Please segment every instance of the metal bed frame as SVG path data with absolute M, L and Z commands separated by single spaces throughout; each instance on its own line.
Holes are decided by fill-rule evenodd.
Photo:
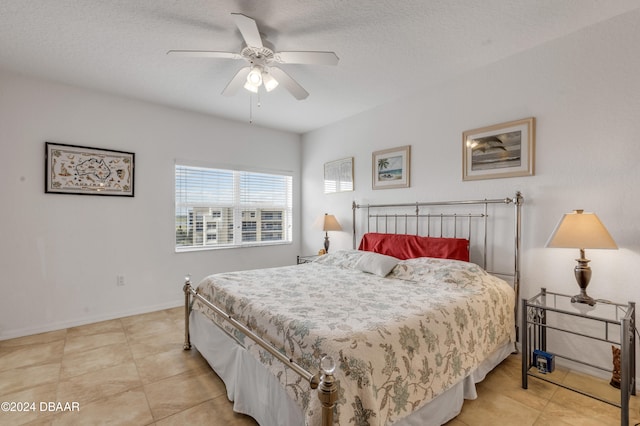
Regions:
M 363 208 L 367 210 L 367 232 L 371 232 L 371 221 L 374 220 L 375 232 L 379 231 L 379 221 L 383 219 L 385 233 L 389 233 L 389 222 L 393 223 L 394 233 L 398 234 L 398 224 L 404 225 L 404 233 L 408 234 L 410 221 L 415 217 L 415 236 L 420 234 L 420 218 L 427 218 L 426 235 L 430 236 L 432 219 L 440 223 L 440 237 L 444 236 L 445 224 L 449 220 L 453 225 L 453 237 L 457 236 L 459 220 L 467 221 L 467 239 L 471 241 L 472 220 L 481 220 L 483 229 L 482 260 L 481 266 L 486 270 L 487 260 L 487 222 L 489 217 L 488 206 L 493 204 L 514 205 L 514 229 L 513 272 L 488 272 L 496 275 L 512 277 L 516 299 L 514 316 L 518 318 L 518 305 L 520 277 L 521 207 L 524 199 L 519 190 L 513 198 L 433 202 L 425 202 L 390 204 L 374 204 L 360 205 L 354 202 L 352 206 L 353 216 L 353 247 L 356 248 L 357 228 L 356 223 L 356 211 Z M 308 371 L 274 347 L 232 316 L 205 298 L 193 287 L 189 276 L 186 276 L 183 288 L 185 298 L 185 335 L 184 350 L 191 350 L 189 327 L 189 318 L 193 302 L 197 299 L 218 314 L 231 325 L 253 341 L 309 383 L 311 389 L 318 389 L 318 397 L 322 405 L 322 426 L 333 426 L 333 413 L 338 395 L 338 386 L 333 375 L 336 364 L 332 357 L 325 357 L 320 360 L 320 372 L 315 374 Z M 434 209 L 451 207 L 452 206 L 480 206 L 484 208 L 481 213 L 469 211 L 462 213 L 435 213 Z M 414 206 L 415 214 L 383 213 L 393 208 L 400 209 Z M 518 322 L 516 320 L 516 342 L 519 338 Z

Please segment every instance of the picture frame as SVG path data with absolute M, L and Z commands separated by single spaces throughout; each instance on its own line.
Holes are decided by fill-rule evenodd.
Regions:
M 325 163 L 324 166 L 324 194 L 354 191 L 354 168 L 353 157 L 349 157 Z
M 45 193 L 115 196 L 134 197 L 134 181 L 135 153 L 74 145 L 45 142 Z
M 517 120 L 480 128 L 464 131 L 462 135 L 463 175 L 463 181 L 526 176 L 534 175 L 535 155 L 535 117 L 530 117 L 523 119 Z
M 373 189 L 405 188 L 410 186 L 410 151 L 411 145 L 399 147 L 373 152 L 372 157 L 372 185 Z

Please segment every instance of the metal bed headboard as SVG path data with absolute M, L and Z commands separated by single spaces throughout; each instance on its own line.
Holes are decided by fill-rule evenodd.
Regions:
M 397 203 L 393 204 L 358 204 L 354 201 L 352 205 L 353 217 L 353 249 L 357 248 L 357 209 L 365 209 L 367 219 L 366 232 L 376 232 L 398 234 L 407 234 L 456 238 L 465 238 L 481 251 L 481 260 L 477 263 L 490 273 L 512 279 L 516 298 L 515 313 L 517 319 L 520 284 L 521 224 L 521 209 L 524 199 L 519 190 L 514 196 L 498 199 L 469 200 L 434 202 Z M 488 248 L 488 222 L 490 217 L 489 205 L 498 205 L 513 206 L 514 211 L 513 228 L 513 255 L 511 267 L 513 271 L 498 271 L 492 270 L 496 262 L 489 268 L 487 264 Z M 481 244 L 474 243 L 479 233 L 472 234 L 473 229 L 477 229 L 480 234 Z M 519 341 L 518 325 L 516 321 L 516 336 Z

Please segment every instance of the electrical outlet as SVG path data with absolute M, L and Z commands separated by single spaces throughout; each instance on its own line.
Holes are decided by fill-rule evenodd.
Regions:
M 125 284 L 125 279 L 124 275 L 117 275 L 116 285 L 119 286 L 124 286 Z

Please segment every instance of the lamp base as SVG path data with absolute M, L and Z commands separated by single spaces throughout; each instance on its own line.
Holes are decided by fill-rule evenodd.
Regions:
M 571 298 L 571 303 L 580 303 L 587 304 L 594 307 L 596 300 L 587 295 L 586 290 L 592 275 L 592 271 L 588 264 L 591 261 L 585 258 L 584 249 L 580 249 L 580 259 L 575 259 L 578 263 L 574 269 L 574 274 L 579 287 L 580 287 L 580 294 L 576 295 Z
M 593 306 L 596 304 L 596 300 L 589 296 L 585 293 L 581 293 L 572 297 L 571 300 L 572 303 L 578 303 L 587 304 L 591 306 Z

